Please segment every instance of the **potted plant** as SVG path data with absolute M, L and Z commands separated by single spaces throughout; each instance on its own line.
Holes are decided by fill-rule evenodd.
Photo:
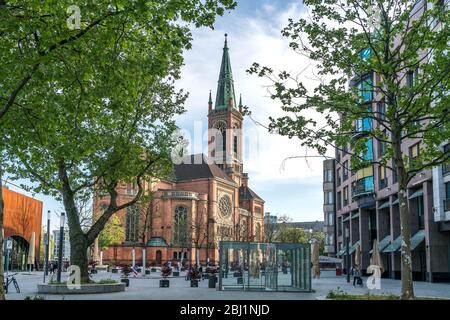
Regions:
M 176 277 L 180 276 L 179 266 L 177 262 L 173 262 L 172 265 L 173 266 L 175 270 L 173 272 L 173 276 Z
M 122 275 L 121 282 L 125 283 L 127 288 L 128 286 L 129 288 L 129 280 L 128 278 L 130 274 L 132 271 L 130 266 L 129 265 L 125 265 L 122 269 Z
M 190 286 L 193 287 L 198 287 L 198 283 L 201 276 L 199 270 L 196 268 L 191 268 L 188 273 L 188 276 L 190 280 Z
M 160 287 L 169 287 L 170 281 L 166 278 L 170 276 L 172 272 L 172 268 L 167 264 L 166 264 L 162 267 L 161 272 L 161 274 L 163 278 L 163 279 L 160 280 Z
M 209 276 L 208 277 L 208 288 L 214 288 L 216 287 L 217 279 L 218 281 L 217 277 L 216 272 L 217 274 L 217 268 L 209 266 L 209 267 L 206 268 L 206 272 Z

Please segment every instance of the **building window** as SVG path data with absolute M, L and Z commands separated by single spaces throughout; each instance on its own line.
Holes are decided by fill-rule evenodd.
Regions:
M 342 236 L 342 218 L 340 217 L 339 216 L 337 224 L 337 228 L 338 236 Z
M 137 206 L 133 205 L 126 208 L 126 233 L 125 237 L 126 241 L 131 242 L 136 242 L 138 241 L 139 233 L 139 210 Z
M 188 209 L 184 206 L 177 206 L 175 209 L 174 215 L 173 236 L 173 240 L 174 244 L 186 244 L 186 243 L 188 239 L 187 220 L 188 216 L 187 215 Z
M 343 194 L 344 200 L 343 198 L 343 203 L 344 207 L 346 204 L 347 206 L 349 201 L 348 198 L 348 186 L 347 186 L 346 187 L 345 186 L 343 190 Z
M 333 173 L 332 169 L 326 169 L 324 172 L 324 182 L 333 182 Z
M 328 224 L 329 226 L 333 226 L 334 224 L 334 214 L 330 212 L 329 214 L 328 212 Z
M 425 228 L 424 223 L 424 205 L 423 196 L 420 196 L 416 198 L 416 199 L 418 218 L 418 228 L 419 230 L 423 230 Z
M 384 121 L 385 120 L 386 106 L 385 102 L 382 101 L 377 103 L 377 108 L 378 114 L 377 116 L 380 123 Z
M 343 164 L 343 181 L 346 181 L 348 178 L 349 169 L 348 168 L 348 161 L 345 161 Z
M 378 167 L 379 181 L 379 188 L 380 190 L 386 188 L 387 186 L 387 180 L 386 171 L 386 167 L 382 166 L 380 166 Z
M 442 171 L 443 175 L 444 175 L 450 172 L 450 163 L 446 163 L 448 164 L 443 164 L 442 167 Z M 450 144 L 448 144 L 444 146 L 444 152 L 448 154 L 449 152 L 450 154 Z
M 325 201 L 324 199 L 325 204 L 329 205 L 334 203 L 333 200 L 333 192 L 331 191 L 326 191 L 325 194 Z
M 409 148 L 409 155 L 410 161 L 414 161 L 415 160 L 419 157 L 420 147 L 420 143 L 417 143 Z
M 233 138 L 234 139 L 233 142 L 233 149 L 235 154 L 239 153 L 238 152 L 238 138 L 236 134 L 235 134 Z
M 444 211 L 450 211 L 450 182 L 446 182 L 448 183 L 445 183 L 445 189 L 446 193 L 444 201 Z
M 341 170 L 339 167 L 336 172 L 337 178 L 336 186 L 337 185 L 338 187 L 341 183 Z
M 337 195 L 337 209 L 340 210 L 341 208 L 341 192 L 338 192 Z

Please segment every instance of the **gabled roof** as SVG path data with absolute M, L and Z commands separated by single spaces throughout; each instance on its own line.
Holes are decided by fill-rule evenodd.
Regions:
M 220 168 L 210 159 L 203 154 L 198 154 L 194 155 L 190 155 L 185 158 L 182 164 L 175 165 L 175 181 L 181 181 L 197 179 L 219 178 L 226 181 L 236 183 Z
M 263 202 L 265 201 L 260 197 L 252 190 L 247 186 L 242 186 L 240 187 L 239 188 L 239 201 L 250 200 L 257 200 Z

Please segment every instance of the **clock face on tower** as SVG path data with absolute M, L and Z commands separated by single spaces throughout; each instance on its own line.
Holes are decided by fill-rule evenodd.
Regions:
M 232 208 L 232 203 L 230 197 L 227 195 L 222 195 L 219 200 L 219 204 L 218 202 L 220 213 L 223 217 L 228 217 L 230 214 L 231 216 Z

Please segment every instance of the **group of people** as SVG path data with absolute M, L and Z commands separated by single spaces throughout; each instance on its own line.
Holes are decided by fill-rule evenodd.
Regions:
M 50 274 L 55 274 L 58 270 L 58 262 L 56 261 L 51 261 L 48 266 L 48 270 Z M 65 261 L 62 266 L 62 271 L 67 271 L 67 270 L 69 266 L 69 262 Z

